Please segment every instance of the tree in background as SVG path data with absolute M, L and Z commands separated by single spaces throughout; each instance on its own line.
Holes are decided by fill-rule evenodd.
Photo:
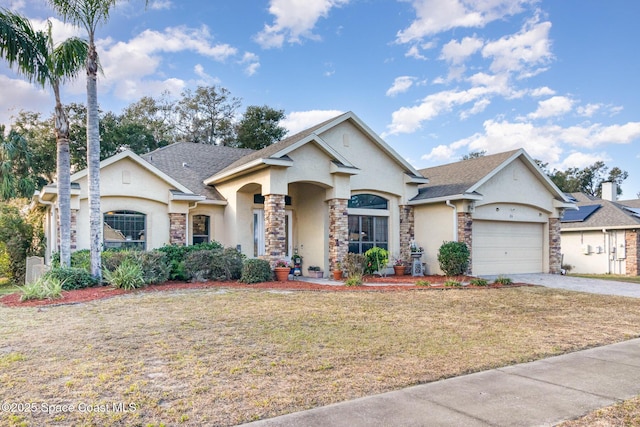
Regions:
M 75 78 L 88 56 L 89 48 L 85 42 L 78 38 L 70 38 L 55 46 L 52 35 L 52 23 L 47 21 L 47 31 L 35 31 L 28 19 L 4 9 L 0 13 L 0 54 L 13 66 L 30 81 L 34 81 L 43 87 L 50 86 L 55 96 L 55 131 L 57 146 L 57 179 L 58 205 L 60 220 L 60 243 L 61 265 L 70 266 L 71 213 L 70 204 L 70 163 L 69 140 L 69 124 L 60 99 L 60 85 L 66 80 Z
M 483 157 L 486 155 L 487 151 L 486 150 L 483 150 L 479 151 L 473 151 L 463 156 L 462 156 L 460 160 L 468 160 Z
M 259 150 L 280 140 L 286 135 L 287 130 L 279 125 L 280 121 L 284 118 L 284 110 L 276 110 L 265 105 L 265 106 L 248 106 L 240 122 L 236 126 L 236 140 L 234 146 L 241 148 L 249 148 Z
M 173 118 L 175 103 L 170 100 L 167 92 L 164 92 L 159 100 L 149 96 L 143 97 L 138 101 L 131 104 L 125 108 L 120 116 L 121 123 L 126 124 L 130 123 L 139 125 L 143 127 L 152 134 L 155 142 L 159 146 L 165 146 L 175 141 L 175 124 Z
M 36 175 L 32 173 L 32 167 L 31 162 L 32 156 L 26 139 L 13 129 L 5 137 L 5 129 L 4 125 L 0 125 L 0 200 L 7 200 L 20 197 L 29 198 L 33 195 L 35 190 L 43 182 L 38 180 Z
M 235 138 L 233 125 L 237 110 L 241 103 L 239 98 L 232 97 L 227 89 L 214 86 L 203 87 L 199 86 L 194 93 L 188 89 L 182 93 L 182 97 L 175 106 L 177 137 L 185 141 L 191 142 L 222 145 L 232 145 Z
M 8 260 L 8 265 L 2 266 L 6 269 L 5 273 L 14 284 L 24 284 L 25 265 L 26 257 L 32 255 L 37 255 L 41 256 L 43 251 L 42 244 L 42 230 L 36 231 L 40 227 L 34 227 L 34 217 L 30 217 L 28 214 L 22 214 L 18 207 L 27 203 L 26 199 L 17 199 L 10 203 L 4 203 L 0 204 L 0 251 L 3 259 Z M 39 215 L 38 211 L 30 214 Z
M 601 197 L 602 193 L 602 182 L 615 182 L 618 186 L 617 194 L 622 195 L 621 185 L 628 176 L 628 172 L 624 171 L 617 167 L 609 169 L 601 160 L 593 164 L 582 169 L 576 168 L 570 168 L 564 171 L 555 170 L 551 173 L 547 172 L 550 178 L 558 187 L 562 191 L 567 193 L 580 192 L 596 197 Z

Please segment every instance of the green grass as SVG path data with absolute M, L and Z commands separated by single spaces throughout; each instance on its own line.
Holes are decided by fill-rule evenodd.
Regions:
M 10 284 L 9 280 L 6 278 L 0 278 L 0 296 L 17 292 L 19 291 L 19 288 Z
M 569 276 L 575 277 L 579 277 L 595 279 L 608 280 L 625 282 L 636 283 L 640 284 L 640 276 L 630 276 L 607 274 L 569 274 Z

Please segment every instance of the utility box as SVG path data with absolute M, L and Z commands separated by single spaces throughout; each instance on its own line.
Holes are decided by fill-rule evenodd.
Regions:
M 583 244 L 585 245 L 582 245 L 582 253 L 586 255 L 589 255 L 591 252 L 591 246 L 587 244 Z

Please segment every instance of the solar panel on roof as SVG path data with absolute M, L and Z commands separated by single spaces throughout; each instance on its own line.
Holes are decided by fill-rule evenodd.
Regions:
M 623 209 L 627 210 L 627 211 L 631 212 L 632 216 L 635 216 L 640 218 L 640 208 L 633 208 L 624 206 Z
M 581 206 L 576 210 L 565 211 L 564 215 L 561 220 L 561 222 L 582 222 L 584 221 L 602 206 L 598 204 L 594 205 Z

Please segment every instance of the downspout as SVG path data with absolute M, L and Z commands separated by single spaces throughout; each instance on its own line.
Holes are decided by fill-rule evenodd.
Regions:
M 611 272 L 611 259 L 610 261 L 611 253 L 611 249 L 610 247 L 611 241 L 610 237 L 605 228 L 603 228 L 602 231 L 604 236 L 604 240 L 606 251 L 605 250 L 606 256 L 606 261 L 607 269 L 606 274 L 610 274 Z
M 189 237 L 189 212 L 187 212 L 185 224 L 186 229 L 185 232 L 185 246 L 190 246 L 188 245 Z M 196 201 L 194 205 L 188 207 L 188 211 L 190 211 L 198 206 L 199 201 Z
M 57 234 L 58 230 L 56 225 L 57 223 L 56 217 L 55 202 L 50 201 L 46 201 L 41 198 L 41 194 L 38 194 L 38 202 L 46 206 L 50 206 L 51 217 L 50 221 L 48 225 L 49 231 L 51 235 L 51 240 L 54 240 L 57 244 Z M 45 252 L 45 264 L 49 265 L 50 260 L 51 256 L 51 242 L 47 242 L 47 249 Z M 50 223 L 53 222 L 53 225 Z
M 457 242 L 459 240 L 458 237 L 458 224 L 457 211 L 457 207 L 453 204 L 452 204 L 450 200 L 446 200 L 446 205 L 449 207 L 453 208 L 453 232 L 452 236 L 453 236 L 452 240 Z

